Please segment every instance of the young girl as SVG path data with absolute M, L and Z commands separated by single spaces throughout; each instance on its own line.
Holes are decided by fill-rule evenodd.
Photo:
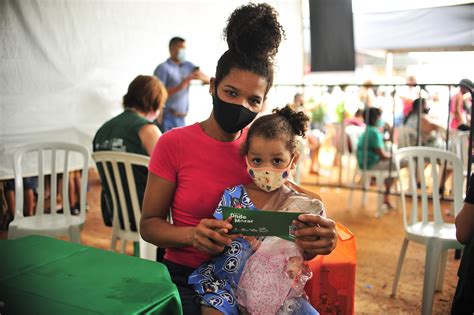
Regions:
M 304 263 L 303 251 L 295 243 L 275 237 L 261 239 L 253 237 L 238 237 L 225 249 L 224 253 L 198 268 L 190 277 L 189 281 L 202 298 L 202 314 L 238 314 L 240 309 L 243 313 L 258 314 L 318 314 L 305 298 L 304 285 L 311 276 L 311 272 Z M 317 214 L 324 214 L 323 206 L 320 201 L 299 193 L 284 185 L 290 171 L 294 169 L 299 156 L 296 136 L 304 136 L 309 119 L 303 112 L 295 112 L 288 106 L 280 110 L 274 110 L 273 114 L 260 117 L 250 127 L 247 138 L 242 147 L 242 152 L 246 158 L 248 174 L 254 179 L 250 184 L 236 186 L 226 189 L 214 214 L 214 218 L 222 220 L 222 206 L 240 208 L 306 212 Z

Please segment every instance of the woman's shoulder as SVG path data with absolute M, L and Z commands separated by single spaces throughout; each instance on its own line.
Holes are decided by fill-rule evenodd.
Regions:
M 190 138 L 195 137 L 198 131 L 199 125 L 198 123 L 195 124 L 187 126 L 174 128 L 164 133 L 160 138 L 161 139 L 159 140 L 164 139 L 163 141 L 172 141 L 177 140 L 183 138 Z

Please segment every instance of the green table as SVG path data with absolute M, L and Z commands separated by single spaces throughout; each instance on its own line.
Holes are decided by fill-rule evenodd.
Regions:
M 30 236 L 20 239 L 0 242 L 0 314 L 152 314 L 182 314 L 182 308 L 177 288 L 171 281 L 168 271 L 164 265 L 154 262 L 46 237 Z

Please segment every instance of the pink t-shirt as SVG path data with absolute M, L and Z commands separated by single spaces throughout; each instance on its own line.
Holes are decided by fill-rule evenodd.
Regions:
M 250 184 L 251 179 L 246 170 L 246 164 L 244 158 L 239 151 L 241 145 L 245 139 L 247 132 L 246 129 L 238 139 L 231 142 L 222 142 L 208 136 L 202 129 L 198 122 L 190 126 L 172 129 L 160 137 L 153 151 L 149 165 L 149 171 L 166 180 L 177 183 L 171 206 L 171 210 L 174 226 L 195 226 L 204 218 L 213 218 L 213 214 L 225 189 L 240 184 Z M 191 247 L 184 248 L 168 248 L 165 255 L 165 259 L 180 264 L 195 268 L 204 262 L 209 260 L 210 256 Z

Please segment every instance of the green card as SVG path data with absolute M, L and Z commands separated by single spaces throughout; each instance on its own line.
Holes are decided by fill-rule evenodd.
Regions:
M 281 212 L 275 211 L 255 210 L 226 207 L 222 207 L 222 211 L 224 220 L 230 216 L 234 217 L 231 222 L 233 228 L 229 233 L 237 234 L 241 234 L 245 236 L 276 236 L 287 240 L 294 241 L 294 237 L 293 233 L 295 228 L 292 224 L 292 220 L 297 220 L 297 216 L 304 213 L 298 212 Z

